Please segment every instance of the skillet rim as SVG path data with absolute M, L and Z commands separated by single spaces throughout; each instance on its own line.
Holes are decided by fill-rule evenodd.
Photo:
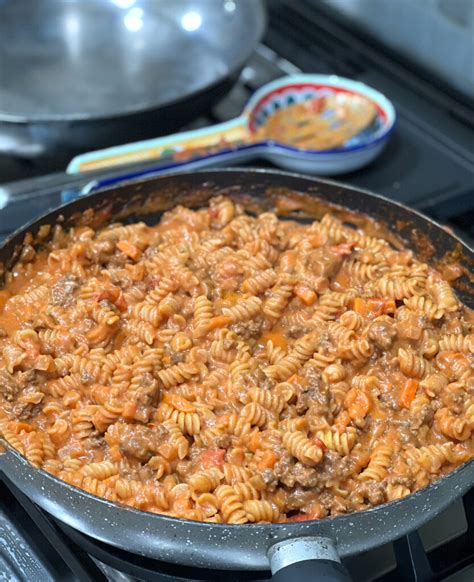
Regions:
M 364 510 L 318 520 L 305 520 L 301 522 L 290 522 L 262 524 L 218 524 L 184 519 L 145 511 L 116 503 L 94 495 L 67 483 L 40 468 L 34 467 L 15 449 L 0 437 L 1 442 L 6 444 L 6 452 L 0 455 L 0 472 L 4 455 L 13 455 L 25 467 L 31 467 L 40 473 L 47 480 L 51 479 L 62 488 L 79 498 L 84 497 L 112 509 L 123 510 L 154 521 L 159 517 L 158 525 L 163 519 L 171 525 L 178 524 L 184 527 L 200 528 L 203 532 L 218 526 L 222 530 L 226 528 L 236 529 L 243 527 L 256 533 L 266 534 L 275 529 L 288 531 L 288 537 L 297 537 L 296 533 L 304 526 L 321 524 L 348 523 L 362 515 L 379 516 L 387 516 L 387 511 L 394 512 L 404 505 L 407 499 L 419 499 L 450 481 L 456 481 L 459 476 L 474 469 L 474 458 L 468 461 L 429 485 L 403 498 L 372 507 Z M 207 176 L 201 181 L 212 180 L 213 176 L 239 174 L 244 174 L 255 178 L 269 176 L 302 180 L 309 185 L 320 186 L 328 185 L 357 194 L 362 194 L 376 200 L 381 200 L 428 223 L 438 229 L 457 243 L 473 258 L 474 252 L 458 235 L 449 231 L 439 223 L 415 209 L 366 189 L 352 186 L 337 181 L 308 176 L 296 173 L 264 168 L 238 168 L 206 169 L 183 172 L 176 172 L 156 177 L 139 178 L 97 191 L 49 210 L 42 215 L 16 230 L 11 236 L 0 244 L 0 252 L 17 238 L 24 235 L 32 228 L 37 227 L 50 216 L 58 217 L 62 210 L 72 207 L 81 200 L 83 205 L 89 198 L 98 200 L 102 197 L 118 190 L 168 179 L 191 178 L 198 176 Z M 426 511 L 427 518 L 423 520 L 423 513 L 418 514 L 418 527 L 440 512 L 437 503 L 434 511 Z M 457 492 L 454 486 L 454 495 L 450 496 L 451 503 L 467 491 Z M 387 527 L 387 539 L 380 539 L 380 545 L 391 538 Z M 364 214 L 356 209 L 358 214 Z M 377 547 L 377 543 L 370 547 Z M 447 507 L 448 503 L 441 506 Z M 82 533 L 86 533 L 76 527 Z
M 131 116 L 145 114 L 163 110 L 166 111 L 174 107 L 185 106 L 189 100 L 195 99 L 216 89 L 222 84 L 238 75 L 244 67 L 255 49 L 261 41 L 267 26 L 268 18 L 263 0 L 250 0 L 249 6 L 256 6 L 252 8 L 254 15 L 254 35 L 251 41 L 240 51 L 240 57 L 235 59 L 232 64 L 227 66 L 226 71 L 207 84 L 181 96 L 177 96 L 163 103 L 154 103 L 148 101 L 140 106 L 132 105 L 121 111 L 94 113 L 71 112 L 63 114 L 47 113 L 39 113 L 28 115 L 21 113 L 9 113 L 0 108 L 0 123 L 16 125 L 27 125 L 33 123 L 63 124 L 87 122 L 105 122 L 117 120 Z
M 272 168 L 246 167 L 235 166 L 231 167 L 199 169 L 193 170 L 174 171 L 164 174 L 153 176 L 135 177 L 125 181 L 86 193 L 52 208 L 47 209 L 44 213 L 26 223 L 18 228 L 0 243 L 0 252 L 21 234 L 25 234 L 31 227 L 39 226 L 40 222 L 54 214 L 60 215 L 62 211 L 82 201 L 95 198 L 99 199 L 101 195 L 135 186 L 147 184 L 162 179 L 182 177 L 186 178 L 206 174 L 211 175 L 241 173 L 248 175 L 265 176 L 279 176 L 311 182 L 316 186 L 320 184 L 347 190 L 355 194 L 362 194 L 376 200 L 380 200 L 396 208 L 413 215 L 441 231 L 463 247 L 474 259 L 474 247 L 470 247 L 467 241 L 463 240 L 460 236 L 436 220 L 416 209 L 371 190 L 330 179 Z M 370 213 L 355 210 L 354 212 L 371 217 Z M 318 196 L 314 193 L 308 193 L 308 196 Z
M 220 523 L 213 523 L 197 520 L 190 520 L 143 510 L 108 500 L 63 481 L 56 476 L 33 465 L 16 449 L 0 435 L 0 445 L 8 450 L 0 454 L 0 473 L 2 470 L 2 457 L 8 453 L 17 457 L 20 463 L 33 469 L 47 479 L 51 479 L 74 495 L 79 494 L 94 501 L 98 500 L 110 508 L 125 510 L 136 515 L 162 519 L 174 523 L 178 523 L 191 526 L 202 526 L 206 529 L 217 527 L 221 528 L 228 527 L 233 529 L 244 528 L 261 529 L 265 533 L 269 528 L 294 529 L 300 528 L 302 524 L 307 525 L 318 523 L 339 523 L 353 519 L 358 515 L 367 514 L 375 515 L 389 508 L 394 511 L 396 507 L 403 506 L 405 499 L 419 497 L 438 488 L 442 482 L 457 478 L 459 473 L 467 472 L 469 468 L 473 470 L 474 477 L 474 458 L 473 458 L 426 486 L 404 497 L 365 509 L 322 519 L 311 519 L 293 522 L 250 523 L 242 524 Z M 458 498 L 462 494 L 456 494 L 452 501 Z M 7 473 L 7 478 L 11 479 Z

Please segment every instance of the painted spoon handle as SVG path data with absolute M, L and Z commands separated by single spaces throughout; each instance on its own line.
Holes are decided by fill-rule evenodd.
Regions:
M 224 149 L 232 149 L 248 142 L 250 136 L 247 117 L 242 116 L 232 120 L 209 127 L 174 134 L 158 138 L 109 148 L 80 155 L 74 158 L 68 166 L 67 171 L 70 174 L 95 171 L 101 169 L 138 164 L 155 161 L 168 165 L 179 166 L 197 157 L 201 158 Z
M 120 167 L 103 170 L 104 175 L 91 176 L 92 179 L 86 180 L 78 191 L 63 192 L 63 202 L 68 201 L 78 195 L 88 194 L 103 188 L 114 186 L 120 183 L 140 178 L 145 178 L 183 170 L 188 171 L 207 167 L 238 164 L 256 157 L 265 155 L 267 147 L 263 142 L 244 146 L 238 145 L 221 150 L 215 153 L 197 154 L 183 161 L 167 161 L 162 159 L 145 163 L 139 167 Z M 67 175 L 71 178 L 80 178 L 84 174 L 79 174 L 75 176 Z

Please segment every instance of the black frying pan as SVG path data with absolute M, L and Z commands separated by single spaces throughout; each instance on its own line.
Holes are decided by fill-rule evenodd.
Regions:
M 45 158 L 58 160 L 58 168 L 77 153 L 171 133 L 206 111 L 230 89 L 262 36 L 265 24 L 265 13 L 262 0 L 93 0 L 0 0 L 0 153 L 31 159 Z
M 365 511 L 329 519 L 296 523 L 261 525 L 229 525 L 180 520 L 119 506 L 75 488 L 40 470 L 34 468 L 18 453 L 6 444 L 6 452 L 0 455 L 0 468 L 15 485 L 42 508 L 67 525 L 94 538 L 136 554 L 167 562 L 212 569 L 266 570 L 271 566 L 274 580 L 301 580 L 326 575 L 328 580 L 347 580 L 338 558 L 350 556 L 398 538 L 426 523 L 470 489 L 474 481 L 474 460 L 428 487 L 403 499 Z M 458 293 L 464 302 L 473 307 L 473 286 L 469 276 L 472 272 L 474 253 L 456 237 L 439 225 L 415 211 L 371 193 L 340 184 L 276 171 L 240 170 L 217 170 L 172 175 L 131 183 L 84 197 L 55 210 L 16 233 L 0 250 L 0 259 L 8 268 L 19 254 L 26 232 L 37 233 L 40 225 L 60 222 L 66 225 L 78 223 L 86 209 L 103 210 L 97 215 L 114 220 L 156 220 L 158 213 L 179 204 L 201 205 L 213 194 L 225 192 L 250 205 L 258 203 L 262 209 L 270 208 L 279 192 L 289 190 L 317 196 L 319 200 L 306 206 L 305 216 L 317 217 L 332 203 L 369 215 L 394 229 L 399 238 L 426 260 L 437 261 L 447 255 L 466 268 L 467 276 L 460 279 Z M 346 220 L 359 220 L 338 207 L 332 210 Z

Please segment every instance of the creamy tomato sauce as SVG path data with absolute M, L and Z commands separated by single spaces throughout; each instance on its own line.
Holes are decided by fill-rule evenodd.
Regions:
M 112 225 L 97 231 L 85 226 L 58 233 L 45 250 L 28 252 L 8 276 L 0 296 L 0 432 L 29 462 L 88 492 L 119 503 L 162 514 L 211 522 L 244 523 L 315 519 L 361 510 L 406 496 L 473 458 L 474 396 L 472 312 L 459 301 L 444 274 L 417 259 L 410 250 L 395 250 L 387 241 L 348 227 L 329 213 L 309 226 L 282 219 L 267 211 L 253 218 L 229 198 L 217 197 L 199 211 L 180 207 L 166 213 L 158 225 Z M 460 273 L 449 269 L 449 280 Z

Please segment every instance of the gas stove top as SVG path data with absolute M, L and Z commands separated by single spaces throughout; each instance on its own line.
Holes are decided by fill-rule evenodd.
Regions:
M 372 190 L 421 210 L 449 225 L 468 241 L 474 240 L 474 129 L 469 114 L 469 103 L 461 96 L 358 32 L 318 2 L 307 0 L 291 3 L 287 0 L 273 0 L 269 3 L 270 25 L 264 43 L 258 47 L 233 90 L 206 116 L 198 119 L 189 127 L 196 128 L 236 116 L 252 92 L 265 83 L 283 75 L 301 72 L 335 74 L 358 79 L 385 93 L 394 102 L 399 118 L 397 128 L 386 150 L 369 167 L 338 178 L 343 181 Z M 0 473 L 0 580 L 49 582 L 154 580 L 170 582 L 174 580 L 268 580 L 269 573 L 227 573 L 205 572 L 137 558 L 99 543 L 55 522 L 18 492 Z M 348 559 L 345 563 L 355 581 L 376 580 L 380 582 L 448 580 L 452 582 L 471 582 L 474 578 L 474 488 L 470 493 L 420 530 L 398 541 Z M 11 231 L 61 202 L 61 192 L 55 190 L 35 198 L 19 198 L 3 208 L 1 184 L 16 179 L 42 175 L 60 169 L 52 165 L 39 165 L 0 155 L 0 238 L 7 236 Z

